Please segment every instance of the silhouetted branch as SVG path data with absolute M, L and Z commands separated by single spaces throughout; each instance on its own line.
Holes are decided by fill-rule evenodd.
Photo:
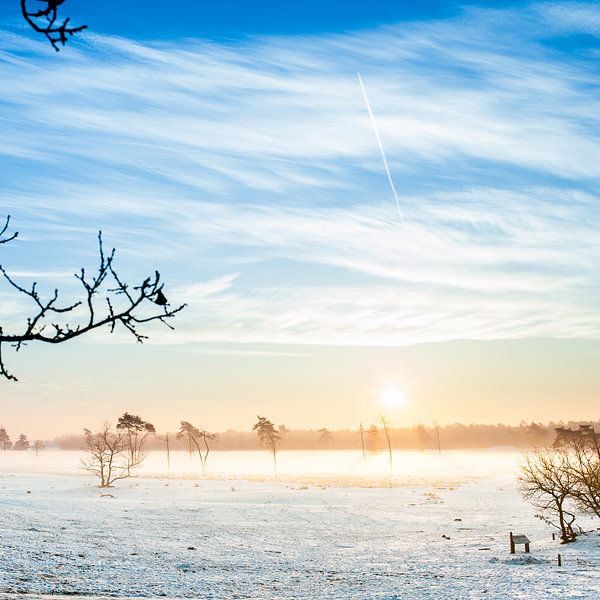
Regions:
M 0 244 L 6 243 L 9 242 L 14 239 L 18 236 L 18 232 L 12 233 L 14 234 L 7 236 L 9 237 L 4 237 L 8 229 L 10 222 L 10 216 L 7 216 L 4 226 L 0 230 Z
M 59 44 L 63 46 L 66 44 L 68 37 L 87 29 L 87 25 L 73 27 L 69 25 L 71 18 L 61 19 L 58 15 L 58 7 L 63 4 L 66 0 L 36 0 L 39 2 L 46 3 L 46 7 L 31 12 L 27 7 L 27 0 L 20 0 L 21 10 L 23 16 L 27 22 L 36 32 L 41 33 L 49 40 L 56 52 L 60 51 Z
M 173 329 L 167 321 L 181 311 L 186 305 L 171 308 L 164 294 L 159 272 L 155 271 L 154 275 L 144 279 L 140 285 L 132 287 L 120 279 L 114 268 L 115 248 L 107 255 L 104 250 L 101 231 L 98 235 L 99 251 L 99 267 L 93 276 L 88 276 L 83 268 L 75 276 L 83 288 L 83 299 L 64 305 L 59 305 L 59 293 L 56 288 L 49 298 L 43 299 L 39 294 L 36 281 L 28 288 L 19 285 L 0 264 L 0 272 L 11 287 L 29 299 L 33 305 L 34 315 L 28 318 L 22 329 L 17 332 L 7 333 L 0 326 L 0 375 L 10 380 L 16 380 L 15 376 L 8 372 L 3 361 L 2 350 L 3 344 L 9 343 L 18 351 L 26 342 L 43 342 L 53 344 L 61 343 L 80 336 L 100 327 L 108 326 L 112 333 L 119 323 L 141 343 L 148 338 L 138 330 L 139 326 L 154 321 L 159 321 Z M 69 313 L 78 308 L 84 309 L 84 316 L 76 326 L 59 318 L 66 313 Z M 16 233 L 6 238 L 2 238 L 8 227 L 9 219 L 0 232 L 0 242 L 4 243 L 16 237 Z M 149 302 L 157 310 L 143 316 L 138 311 Z M 99 296 L 103 296 L 102 311 L 97 307 Z M 104 290 L 103 284 L 111 281 L 115 286 Z M 117 306 L 117 297 L 122 297 Z

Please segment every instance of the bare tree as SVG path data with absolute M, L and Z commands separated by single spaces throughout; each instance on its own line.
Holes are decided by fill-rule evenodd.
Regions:
M 82 467 L 99 478 L 101 488 L 112 487 L 116 481 L 128 478 L 132 475 L 132 470 L 140 465 L 145 457 L 140 455 L 136 456 L 136 461 L 132 461 L 128 446 L 126 434 L 118 430 L 114 431 L 109 424 L 105 423 L 99 432 L 94 434 L 89 429 L 84 430 L 87 448 L 89 454 L 88 458 L 82 460 Z
M 59 295 L 57 288 L 47 299 L 42 299 L 35 281 L 29 289 L 17 283 L 0 264 L 0 272 L 11 287 L 29 300 L 32 305 L 32 314 L 21 327 L 10 333 L 0 326 L 0 377 L 16 381 L 16 377 L 7 371 L 3 360 L 2 351 L 4 343 L 11 345 L 18 351 L 29 342 L 40 342 L 52 344 L 59 344 L 106 326 L 112 333 L 119 324 L 141 343 L 148 337 L 138 331 L 139 326 L 154 321 L 159 321 L 173 329 L 167 321 L 181 311 L 186 305 L 171 308 L 164 294 L 159 272 L 155 271 L 154 275 L 147 277 L 138 285 L 132 287 L 119 277 L 114 267 L 115 249 L 106 255 L 103 247 L 102 233 L 98 232 L 99 264 L 96 274 L 89 276 L 83 267 L 75 276 L 82 288 L 82 299 L 63 305 L 58 305 Z M 17 238 L 18 232 L 7 234 L 10 220 L 9 216 L 0 231 L 0 245 L 9 242 Z M 65 321 L 67 313 L 76 319 L 76 323 Z
M 543 449 L 539 448 L 529 453 L 521 467 L 521 473 L 519 480 L 521 491 L 525 499 L 540 511 L 537 516 L 560 531 L 560 536 L 563 543 L 573 542 L 577 537 L 573 527 L 575 516 L 569 509 L 569 503 L 576 485 L 576 479 L 569 465 L 567 453 L 560 449 Z
M 437 422 L 435 423 L 434 424 L 434 428 L 436 433 L 436 437 L 438 452 L 441 457 L 441 449 L 440 432 L 440 428 Z
M 165 442 L 166 446 L 167 463 L 168 473 L 169 478 L 170 476 L 170 435 L 168 431 L 163 438 L 162 436 L 156 435 L 156 438 L 161 441 Z
M 260 442 L 264 447 L 271 451 L 273 458 L 274 470 L 276 476 L 277 474 L 277 461 L 276 457 L 279 446 L 281 442 L 281 425 L 279 432 L 275 427 L 273 423 L 265 417 L 257 416 L 258 421 L 253 426 L 252 430 L 256 432 Z
M 132 415 L 126 412 L 118 419 L 117 425 L 117 429 L 124 431 L 126 438 L 126 444 L 130 462 L 134 463 L 144 458 L 144 446 L 148 436 L 156 433 L 154 425 L 141 419 L 138 415 Z
M 201 430 L 190 423 L 186 421 L 180 421 L 181 427 L 176 437 L 186 439 L 189 448 L 195 447 L 198 453 L 200 459 L 203 477 L 206 475 L 206 470 L 207 460 L 210 450 L 209 441 L 216 439 L 216 434 L 212 434 L 205 430 Z
M 58 7 L 64 4 L 65 0 L 36 0 L 46 5 L 34 10 L 28 9 L 28 0 L 20 0 L 21 11 L 24 18 L 33 30 L 44 35 L 58 53 L 60 49 L 59 44 L 64 47 L 69 37 L 86 29 L 88 25 L 76 26 L 70 25 L 70 18 L 61 18 L 58 14 Z
M 380 417 L 384 430 L 388 448 L 389 462 L 389 487 L 392 488 L 393 459 L 393 455 L 390 437 L 389 432 L 389 422 L 388 417 L 380 413 Z

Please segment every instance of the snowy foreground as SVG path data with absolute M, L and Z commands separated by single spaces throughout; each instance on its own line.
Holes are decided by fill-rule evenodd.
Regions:
M 135 598 L 406 598 L 450 599 L 455 598 L 600 598 L 600 537 L 593 533 L 574 545 L 564 546 L 551 540 L 551 529 L 534 517 L 532 509 L 520 499 L 514 477 L 519 458 L 517 452 L 449 453 L 441 457 L 416 453 L 397 453 L 393 489 L 382 487 L 386 477 L 347 475 L 337 477 L 303 474 L 298 466 L 285 470 L 286 460 L 293 465 L 321 453 L 281 453 L 282 472 L 277 482 L 258 474 L 235 478 L 225 472 L 212 479 L 192 479 L 189 472 L 170 479 L 147 472 L 140 478 L 123 481 L 111 490 L 98 490 L 94 480 L 64 466 L 73 462 L 73 453 L 61 453 L 61 467 L 50 474 L 47 467 L 57 455 L 49 453 L 37 463 L 29 456 L 16 466 L 0 454 L 0 598 L 38 598 L 68 596 Z M 531 557 L 508 555 L 508 531 L 527 534 L 532 541 Z M 354 454 L 329 452 L 317 462 L 356 460 Z M 558 551 L 564 556 L 562 568 L 555 563 Z M 382 469 L 380 456 L 372 470 Z M 587 521 L 585 528 L 596 527 L 595 521 Z

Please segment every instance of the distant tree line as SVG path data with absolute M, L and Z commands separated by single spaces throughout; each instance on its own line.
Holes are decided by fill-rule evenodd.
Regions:
M 547 424 L 523 422 L 516 426 L 500 424 L 466 424 L 457 423 L 438 427 L 421 424 L 406 428 L 389 427 L 390 442 L 393 449 L 429 450 L 448 449 L 480 449 L 504 446 L 525 449 L 551 445 L 555 437 L 555 429 L 562 427 L 579 427 L 580 421 L 565 422 L 551 422 Z M 325 428 L 307 430 L 289 429 L 281 425 L 276 429 L 283 435 L 278 448 L 285 450 L 360 450 L 363 443 L 367 452 L 387 451 L 387 444 L 383 427 L 379 424 L 363 425 L 363 436 L 359 428 L 336 430 Z M 254 431 L 239 431 L 230 429 L 219 433 L 213 438 L 207 439 L 211 450 L 258 450 L 264 447 Z M 147 448 L 154 450 L 164 449 L 168 438 L 170 450 L 189 450 L 190 440 L 185 432 L 178 437 L 177 432 L 152 436 L 147 441 Z M 85 436 L 76 434 L 56 437 L 47 444 L 66 450 L 80 450 L 85 448 Z M 600 431 L 600 421 L 594 424 Z M 201 438 L 198 443 L 204 447 Z
M 13 450 L 18 451 L 22 451 L 32 449 L 37 453 L 41 450 L 45 448 L 45 444 L 43 441 L 39 440 L 34 441 L 33 445 L 30 443 L 26 434 L 21 433 L 13 444 L 9 435 L 4 427 L 0 427 L 0 450 L 3 451 Z

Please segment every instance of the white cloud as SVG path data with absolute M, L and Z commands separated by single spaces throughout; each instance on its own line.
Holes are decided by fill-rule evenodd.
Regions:
M 6 131 L 0 142 L 6 161 L 30 164 L 27 179 L 6 167 L 0 205 L 19 217 L 32 242 L 57 242 L 70 266 L 93 256 L 95 230 L 101 226 L 118 249 L 127 272 L 146 272 L 150 258 L 170 280 L 169 297 L 191 303 L 175 333 L 155 334 L 161 342 L 212 341 L 348 344 L 400 344 L 461 338 L 484 339 L 531 336 L 600 337 L 597 266 L 600 262 L 598 181 L 600 177 L 600 115 L 597 62 L 566 55 L 541 44 L 550 35 L 592 31 L 600 15 L 597 5 L 572 5 L 548 3 L 501 11 L 469 9 L 461 19 L 396 26 L 342 35 L 255 39 L 236 46 L 197 41 L 146 43 L 85 35 L 90 46 L 79 51 L 72 46 L 59 63 L 37 54 L 38 44 L 29 44 L 30 58 L 17 57 L 15 36 L 7 37 L 0 63 L 0 78 L 11 82 L 0 99 Z M 362 72 L 399 191 L 407 229 L 399 225 L 356 78 L 356 70 Z M 34 252 L 21 271 L 37 271 Z M 60 273 L 65 269 L 54 260 L 47 270 Z
M 196 283 L 180 288 L 175 289 L 174 292 L 178 297 L 186 298 L 189 302 L 193 302 L 202 298 L 220 293 L 228 289 L 238 277 L 239 273 L 225 275 L 205 282 Z

